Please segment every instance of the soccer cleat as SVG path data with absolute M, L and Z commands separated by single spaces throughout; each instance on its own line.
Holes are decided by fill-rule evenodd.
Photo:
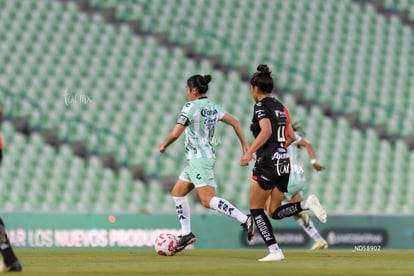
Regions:
M 22 266 L 19 260 L 17 260 L 10 266 L 6 266 L 4 263 L 1 265 L 0 272 L 21 272 L 22 270 Z
M 308 207 L 322 223 L 326 223 L 327 221 L 327 215 L 326 211 L 320 203 L 318 198 L 314 195 L 310 195 L 307 199 L 306 202 Z
M 180 238 L 176 246 L 174 246 L 173 251 L 175 253 L 177 253 L 181 251 L 186 247 L 191 244 L 195 242 L 196 242 L 196 238 L 194 234 L 192 232 L 188 234 L 183 236 L 180 236 Z
M 262 262 L 273 261 L 282 261 L 284 259 L 284 255 L 282 251 L 281 250 L 277 250 L 279 251 L 272 253 L 270 253 L 265 257 L 257 260 Z
M 328 249 L 328 244 L 326 240 L 322 239 L 317 241 L 316 241 L 311 248 L 311 250 L 326 249 Z
M 305 210 L 306 211 L 303 211 L 298 214 L 302 219 L 304 223 L 304 226 L 307 227 L 309 226 L 310 219 L 309 212 Z
M 254 224 L 251 214 L 247 215 L 247 219 L 245 223 L 241 224 L 241 225 L 245 230 L 246 228 L 247 234 L 247 240 L 250 241 L 252 240 L 255 234 L 254 229 Z

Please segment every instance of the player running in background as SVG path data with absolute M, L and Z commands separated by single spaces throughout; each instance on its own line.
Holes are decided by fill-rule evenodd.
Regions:
M 3 144 L 1 134 L 0 132 L 0 164 L 1 166 L 2 156 L 3 158 L 2 152 Z M 0 101 L 0 123 L 1 125 L 2 113 L 2 105 Z
M 0 250 L 3 257 L 4 265 L 0 268 L 0 272 L 18 271 L 22 271 L 22 266 L 16 256 L 13 250 L 10 242 L 8 238 L 3 220 L 0 217 Z M 1 166 L 3 155 L 2 148 L 3 150 L 3 143 L 2 138 L 0 132 L 0 166 Z M 2 107 L 0 102 L 0 120 L 2 116 Z
M 298 159 L 298 151 L 301 147 L 305 147 L 310 158 L 312 166 L 319 172 L 325 168 L 317 162 L 315 152 L 311 143 L 299 135 L 299 133 L 304 135 L 304 131 L 298 122 L 291 125 L 295 133 L 295 140 L 289 145 L 288 149 L 291 165 L 291 172 L 288 185 L 288 192 L 284 192 L 284 199 L 290 203 L 303 201 L 303 196 L 302 192 L 306 186 L 306 180 L 303 169 Z M 323 249 L 327 249 L 328 245 L 326 240 L 322 238 L 309 216 L 308 211 L 304 211 L 293 216 L 294 218 L 307 234 L 310 237 L 315 241 L 310 250 Z M 269 206 L 270 201 L 268 201 L 266 206 Z M 269 208 L 267 208 L 269 214 L 271 214 Z M 271 200 L 269 196 L 268 200 Z
M 270 71 L 267 65 L 262 64 L 257 67 L 258 72 L 254 73 L 250 81 L 252 96 L 255 102 L 252 122 L 250 128 L 255 139 L 240 161 L 240 166 L 246 166 L 253 158 L 253 154 L 256 153 L 256 161 L 253 169 L 253 173 L 250 190 L 250 211 L 256 225 L 257 229 L 268 248 L 269 254 L 265 257 L 258 260 L 261 261 L 279 261 L 285 258 L 276 240 L 271 223 L 265 212 L 265 208 L 268 207 L 272 218 L 279 219 L 297 214 L 304 210 L 311 209 L 321 221 L 326 221 L 326 212 L 320 204 L 316 196 L 312 195 L 305 201 L 290 203 L 280 206 L 287 188 L 290 174 L 290 162 L 287 150 L 287 146 L 295 140 L 295 135 L 290 122 L 290 117 L 287 108 L 271 95 L 274 85 L 273 79 Z M 270 204 L 266 206 L 266 201 L 270 195 Z M 278 207 L 273 203 L 279 203 Z
M 216 210 L 220 213 L 230 216 L 238 220 L 247 231 L 249 241 L 253 236 L 253 223 L 250 215 L 246 215 L 225 199 L 215 196 L 216 185 L 214 173 L 215 155 L 212 143 L 216 125 L 220 121 L 232 126 L 241 143 L 243 152 L 245 152 L 248 146 L 242 129 L 237 119 L 227 113 L 218 105 L 209 99 L 206 95 L 211 76 L 192 75 L 187 81 L 186 93 L 189 100 L 184 106 L 174 128 L 163 143 L 159 146 L 159 150 L 162 154 L 167 148 L 171 144 L 185 131 L 186 138 L 185 145 L 185 152 L 187 163 L 178 180 L 173 188 L 171 193 L 176 205 L 176 210 L 181 227 L 182 236 L 173 251 L 178 252 L 196 241 L 196 236 L 191 232 L 190 213 L 190 207 L 186 195 L 195 188 L 204 207 Z

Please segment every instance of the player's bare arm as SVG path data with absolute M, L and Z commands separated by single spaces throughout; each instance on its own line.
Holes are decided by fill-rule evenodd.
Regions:
M 324 169 L 324 166 L 323 166 L 317 162 L 315 152 L 311 143 L 305 139 L 303 137 L 298 143 L 298 145 L 306 148 L 309 156 L 311 160 L 312 166 L 318 171 L 320 171 Z
M 272 134 L 272 129 L 270 120 L 267 118 L 265 118 L 259 121 L 259 122 L 261 130 L 260 132 L 252 144 L 246 152 L 240 161 L 240 166 L 244 166 L 248 165 L 249 161 L 253 159 L 253 154 L 266 143 Z
M 239 122 L 236 118 L 228 113 L 227 113 L 222 117 L 221 121 L 232 126 L 235 132 L 238 137 L 242 147 L 243 153 L 245 153 L 248 149 L 248 143 L 247 143 L 245 135 Z
M 176 124 L 175 126 L 163 143 L 159 146 L 159 151 L 162 153 L 164 153 L 168 146 L 178 139 L 184 131 L 186 127 L 180 124 Z
M 291 124 L 289 124 L 288 127 L 288 135 L 286 139 L 286 147 L 287 147 L 292 143 L 295 141 L 295 134 L 293 128 Z

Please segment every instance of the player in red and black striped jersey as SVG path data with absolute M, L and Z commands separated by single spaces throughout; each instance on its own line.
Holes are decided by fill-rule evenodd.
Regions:
M 17 271 L 22 271 L 22 266 L 20 262 L 17 258 L 13 250 L 7 235 L 4 223 L 2 219 L 0 217 L 0 251 L 3 257 L 4 262 L 4 266 L 0 266 L 0 272 Z M 0 166 L 2 161 L 3 156 L 2 153 L 3 147 L 3 143 L 2 138 L 0 132 Z M 2 116 L 2 107 L 0 103 L 0 120 Z
M 253 154 L 256 153 L 256 162 L 254 167 L 250 191 L 250 211 L 259 233 L 269 249 L 269 254 L 258 261 L 279 261 L 284 259 L 284 256 L 278 245 L 269 219 L 265 213 L 266 201 L 270 195 L 270 209 L 273 213 L 269 214 L 274 219 L 279 219 L 297 214 L 306 209 L 311 209 L 318 216 L 326 218 L 326 212 L 320 205 L 316 197 L 306 201 L 291 203 L 280 206 L 288 187 L 289 178 L 291 169 L 289 155 L 286 147 L 295 140 L 295 135 L 291 125 L 289 113 L 286 107 L 276 99 L 272 97 L 272 92 L 274 84 L 270 71 L 267 65 L 259 65 L 256 72 L 251 79 L 251 90 L 253 98 L 256 102 L 251 126 L 251 130 L 255 139 L 240 161 L 241 166 L 248 165 L 249 161 L 253 159 Z

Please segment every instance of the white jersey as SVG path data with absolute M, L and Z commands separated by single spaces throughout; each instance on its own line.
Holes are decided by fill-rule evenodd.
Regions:
M 177 123 L 186 126 L 185 132 L 186 136 L 185 147 L 185 151 L 187 159 L 202 158 L 215 158 L 215 155 L 213 145 L 213 139 L 216 125 L 223 117 L 226 113 L 224 109 L 206 97 L 200 97 L 202 98 L 186 103 L 182 109 Z
M 304 169 L 301 163 L 299 162 L 298 157 L 298 153 L 299 147 L 298 149 L 298 144 L 302 137 L 295 132 L 295 141 L 293 142 L 289 145 L 288 150 L 289 155 L 291 164 L 291 172 L 289 180 L 296 181 L 303 181 L 307 180 L 305 178 Z

